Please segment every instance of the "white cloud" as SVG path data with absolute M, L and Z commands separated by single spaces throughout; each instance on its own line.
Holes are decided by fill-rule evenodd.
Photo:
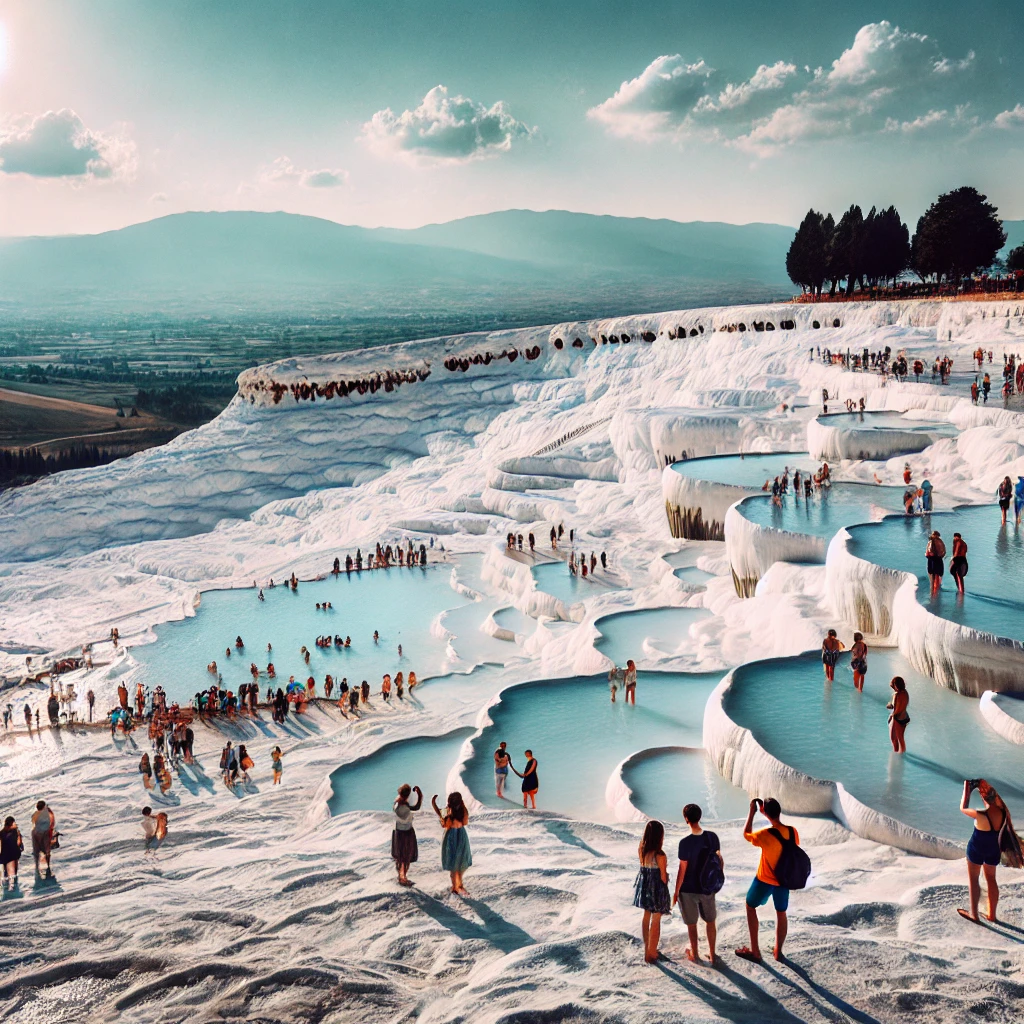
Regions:
M 533 136 L 537 130 L 514 118 L 501 100 L 490 107 L 462 96 L 449 96 L 446 86 L 438 85 L 429 91 L 415 110 L 406 110 L 397 115 L 389 108 L 379 111 L 362 126 L 361 139 L 375 152 L 382 156 L 399 158 L 416 164 L 463 163 L 509 151 L 515 141 Z
M 701 60 L 691 64 L 679 56 L 657 58 L 636 78 L 623 83 L 613 96 L 587 112 L 612 134 L 645 139 L 712 139 L 764 155 L 798 143 L 895 131 L 910 135 L 943 132 L 966 135 L 982 122 L 975 110 L 986 106 L 983 83 L 976 78 L 977 60 L 973 51 L 956 60 L 945 56 L 931 37 L 882 22 L 862 26 L 850 46 L 827 68 L 802 68 L 783 60 L 761 64 L 749 79 L 738 84 L 720 81 L 722 76 Z M 995 125 L 1009 128 L 1024 120 L 1024 107 L 997 115 Z
M 339 187 L 348 183 L 348 172 L 340 169 L 325 169 L 311 170 L 297 168 L 287 156 L 278 158 L 260 174 L 260 181 L 265 184 L 285 184 L 318 189 Z
M 1005 110 L 996 115 L 993 122 L 996 128 L 1007 130 L 1012 130 L 1024 128 L 1024 104 L 1018 103 L 1012 110 Z
M 168 197 L 166 193 L 162 192 L 158 192 L 153 194 L 150 198 L 150 202 L 155 203 L 165 203 L 168 201 Z
M 48 111 L 37 116 L 26 115 L 8 121 L 0 127 L 0 170 L 8 174 L 21 174 L 45 178 L 109 179 L 133 177 L 137 165 L 135 144 L 123 135 L 100 133 L 86 128 L 81 119 L 73 110 L 66 108 L 58 111 Z

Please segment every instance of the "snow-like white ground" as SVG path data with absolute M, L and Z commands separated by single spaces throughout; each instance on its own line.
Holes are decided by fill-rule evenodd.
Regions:
M 485 552 L 480 571 L 459 578 L 487 602 L 553 616 L 519 641 L 454 636 L 451 654 L 463 671 L 505 643 L 505 665 L 480 669 L 416 707 L 369 715 L 354 727 L 329 709 L 315 709 L 301 726 L 237 725 L 258 762 L 251 791 L 233 796 L 216 778 L 221 729 L 198 730 L 202 770 L 174 779 L 170 840 L 155 858 L 140 852 L 138 752 L 100 730 L 5 736 L 0 762 L 3 806 L 25 829 L 35 799 L 51 801 L 66 839 L 54 859 L 57 887 L 34 890 L 26 859 L 23 895 L 0 904 L 9 925 L 0 976 L 0 1005 L 9 1020 L 625 1021 L 786 1020 L 1019 1019 L 1024 1006 L 1023 888 L 1007 874 L 1000 908 L 1007 927 L 972 927 L 952 912 L 965 898 L 963 863 L 915 856 L 859 838 L 829 819 L 797 822 L 815 863 L 815 885 L 792 900 L 788 966 L 755 967 L 728 956 L 721 970 L 685 965 L 679 919 L 665 927 L 666 963 L 644 967 L 631 897 L 638 823 L 598 824 L 512 810 L 474 814 L 468 900 L 446 895 L 434 825 L 420 817 L 421 857 L 412 891 L 395 885 L 389 857 L 389 815 L 384 811 L 328 816 L 329 775 L 336 766 L 399 738 L 477 724 L 496 693 L 516 681 L 599 671 L 608 663 L 593 649 L 594 619 L 611 611 L 683 602 L 710 610 L 672 652 L 645 650 L 648 668 L 716 669 L 814 647 L 835 617 L 826 597 L 825 567 L 774 566 L 745 602 L 723 575 L 697 594 L 681 585 L 661 556 L 687 546 L 670 538 L 660 482 L 666 456 L 801 449 L 822 387 L 877 409 L 916 409 L 952 420 L 962 432 L 906 459 L 949 500 L 989 500 L 1002 475 L 1024 472 L 1024 417 L 997 407 L 972 408 L 961 389 L 890 383 L 808 359 L 811 345 L 952 356 L 964 371 L 977 344 L 994 351 L 997 379 L 1003 351 L 1024 351 L 1024 306 L 1003 302 L 721 308 L 438 340 L 257 368 L 240 377 L 240 395 L 217 420 L 163 447 L 99 469 L 66 473 L 0 497 L 0 672 L 16 684 L 2 695 L 18 710 L 42 691 L 18 683 L 28 654 L 36 665 L 94 640 L 97 669 L 68 677 L 106 708 L 119 678 L 132 678 L 132 660 L 100 642 L 114 625 L 129 644 L 150 640 L 154 624 L 193 614 L 199 590 L 326 572 L 335 556 L 385 537 L 437 538 L 450 553 Z M 509 529 L 545 538 L 553 522 L 576 529 L 584 550 L 607 550 L 623 587 L 561 611 L 535 596 L 527 566 L 502 553 Z M 365 396 L 274 403 L 258 383 L 363 379 L 378 371 L 424 369 L 429 378 Z M 756 862 L 734 822 L 719 825 L 730 880 L 720 899 L 722 952 L 743 940 L 743 894 Z M 841 465 L 842 477 L 898 483 L 905 459 Z M 285 749 L 285 784 L 269 786 L 268 751 L 277 742 Z M 721 543 L 700 546 L 701 567 L 727 573 Z M 795 319 L 794 330 L 729 332 L 718 327 Z M 443 361 L 486 353 L 493 361 L 448 371 Z

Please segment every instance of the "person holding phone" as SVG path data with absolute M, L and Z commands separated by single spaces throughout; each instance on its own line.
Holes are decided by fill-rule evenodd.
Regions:
M 979 919 L 980 886 L 979 877 L 983 870 L 985 877 L 988 907 L 987 919 L 991 922 L 996 922 L 999 891 L 996 879 L 996 871 L 1002 856 L 1000 839 L 1001 831 L 1013 832 L 1009 814 L 1005 804 L 994 788 L 985 779 L 965 780 L 960 809 L 961 813 L 974 820 L 974 828 L 966 849 L 970 911 L 957 907 L 958 914 L 968 920 L 977 923 Z M 973 790 L 977 788 L 985 809 L 975 809 L 968 806 Z

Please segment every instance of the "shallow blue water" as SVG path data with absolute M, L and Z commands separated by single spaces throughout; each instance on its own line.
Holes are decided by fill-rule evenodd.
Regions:
M 262 673 L 259 680 L 262 695 L 267 687 L 266 665 L 272 660 L 278 674 L 273 686 L 285 686 L 291 674 L 301 681 L 312 675 L 322 696 L 324 676 L 329 673 L 338 680 L 345 675 L 351 684 L 367 678 L 376 689 L 384 672 L 415 671 L 420 680 L 441 670 L 445 660 L 445 643 L 430 634 L 430 623 L 439 612 L 471 603 L 449 587 L 450 566 L 425 568 L 376 570 L 310 583 L 300 583 L 296 594 L 284 586 L 264 590 L 266 601 L 260 602 L 254 589 L 206 592 L 194 618 L 156 626 L 157 641 L 131 649 L 150 687 L 161 683 L 171 699 L 186 702 L 214 681 L 205 666 L 215 659 L 227 689 L 237 691 L 238 684 L 251 681 L 249 666 L 254 661 Z M 352 647 L 346 650 L 316 648 L 315 641 L 319 634 L 352 636 Z M 241 635 L 247 647 L 239 653 L 233 648 L 236 635 Z M 305 665 L 299 649 L 304 645 L 311 651 L 310 666 Z M 331 602 L 331 611 L 316 611 L 315 604 Z M 373 644 L 374 629 L 380 631 L 380 644 Z M 403 644 L 403 655 L 400 661 L 396 645 Z M 226 646 L 232 649 L 232 657 L 225 658 Z
M 567 605 L 610 591 L 622 589 L 602 568 L 598 560 L 597 572 L 585 578 L 571 575 L 566 563 L 560 562 L 546 563 L 533 567 L 532 572 L 539 589 L 557 598 Z M 601 553 L 595 552 L 599 558 Z
M 708 581 L 715 578 L 715 575 L 700 569 L 695 566 L 685 566 L 674 570 L 673 576 L 689 584 L 702 585 Z
M 512 630 L 514 632 L 528 635 L 533 632 L 537 624 L 536 620 L 525 614 L 514 607 L 507 607 L 496 610 L 493 617 L 496 623 L 503 628 Z
M 701 806 L 704 821 L 718 820 L 745 816 L 749 805 L 748 794 L 722 779 L 709 757 L 701 750 L 671 750 L 665 749 L 636 760 L 623 770 L 623 780 L 632 792 L 632 803 L 648 816 L 667 822 L 682 822 L 682 807 L 689 802 Z
M 813 472 L 819 468 L 820 462 L 811 460 L 806 452 L 757 454 L 713 456 L 682 461 L 673 464 L 672 469 L 684 477 L 739 486 L 760 488 L 765 482 L 783 473 L 785 467 L 789 467 L 791 476 L 795 469 Z
M 439 794 L 439 804 L 444 805 L 447 775 L 458 760 L 463 743 L 476 730 L 464 728 L 436 737 L 417 737 L 392 743 L 365 757 L 340 767 L 331 774 L 332 795 L 328 804 L 333 815 L 355 810 L 388 810 L 397 796 L 397 788 L 403 784 L 419 785 L 424 795 L 423 807 L 431 817 L 430 800 L 432 795 Z
M 958 810 L 964 778 L 985 777 L 998 789 L 1015 815 L 1024 814 L 1024 748 L 1002 740 L 983 723 L 976 700 L 957 695 L 916 672 L 898 652 L 871 650 L 864 694 L 853 689 L 848 655 L 841 656 L 833 685 L 826 684 L 818 654 L 749 664 L 736 670 L 734 686 L 725 698 L 724 709 L 736 723 L 749 729 L 764 748 L 788 765 L 815 777 L 838 781 L 865 804 L 910 825 L 947 838 L 967 839 L 972 825 Z M 892 696 L 888 681 L 897 673 L 905 678 L 910 696 L 907 755 L 893 754 L 888 734 L 886 704 Z
M 656 647 L 670 653 L 688 636 L 690 626 L 701 619 L 709 617 L 710 613 L 705 609 L 667 607 L 615 613 L 597 619 L 595 625 L 602 635 L 595 642 L 595 647 L 621 668 L 630 659 L 637 661 L 644 656 L 643 643 L 645 639 L 650 639 Z
M 770 496 L 755 495 L 744 499 L 739 508 L 742 515 L 750 521 L 762 526 L 821 537 L 827 539 L 832 537 L 839 529 L 853 524 L 873 521 L 902 508 L 903 488 L 851 483 L 837 483 L 813 493 L 809 501 L 791 493 L 783 496 L 781 507 L 772 504 Z
M 493 722 L 473 744 L 474 752 L 463 775 L 473 795 L 489 807 L 522 805 L 521 780 L 511 773 L 506 788 L 507 800 L 501 801 L 495 796 L 493 754 L 500 741 L 506 741 L 515 767 L 521 770 L 525 763 L 524 749 L 531 748 L 539 764 L 538 807 L 596 820 L 608 820 L 610 813 L 605 800 L 605 786 L 615 767 L 628 756 L 647 747 L 670 745 L 701 747 L 704 704 L 723 673 L 699 674 L 639 672 L 636 705 L 625 705 L 621 683 L 616 703 L 611 703 L 608 683 L 604 675 L 527 683 L 505 691 L 500 702 L 488 711 Z M 699 803 L 705 796 L 702 788 L 691 797 Z
M 964 506 L 944 513 L 913 517 L 899 516 L 889 517 L 880 523 L 851 530 L 849 549 L 854 555 L 887 567 L 908 572 L 919 577 L 918 600 L 936 615 L 968 626 L 1013 639 L 1024 640 L 1024 529 L 1015 528 L 1011 509 L 1007 527 L 1001 527 L 998 505 Z M 966 596 L 960 599 L 949 571 L 950 557 L 947 553 L 941 589 L 937 595 L 931 596 L 924 554 L 931 530 L 938 530 L 950 553 L 954 532 L 960 532 L 968 546 L 969 571 L 965 581 Z
M 886 411 L 858 413 L 841 413 L 818 416 L 819 423 L 845 430 L 877 430 L 884 429 L 926 433 L 937 437 L 954 436 L 958 431 L 952 423 L 941 421 L 937 422 L 908 418 L 898 412 Z

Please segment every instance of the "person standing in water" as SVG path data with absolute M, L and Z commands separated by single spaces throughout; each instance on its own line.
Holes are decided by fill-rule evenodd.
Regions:
M 1003 480 L 997 488 L 997 497 L 1001 514 L 1001 525 L 1005 526 L 1007 521 L 1007 515 L 1014 490 L 1009 476 L 1005 476 Z
M 441 847 L 442 868 L 450 872 L 451 892 L 456 894 L 467 895 L 463 882 L 464 871 L 473 864 L 469 839 L 466 829 L 470 815 L 464 803 L 461 793 L 456 791 L 448 794 L 447 805 L 442 813 L 438 805 L 437 794 L 433 795 L 431 803 L 444 831 Z
M 399 884 L 406 887 L 412 885 L 407 876 L 409 866 L 418 860 L 418 845 L 412 817 L 413 813 L 421 809 L 423 797 L 422 792 L 418 786 L 411 787 L 404 783 L 398 790 L 397 797 L 393 804 L 393 810 L 395 821 L 392 837 L 391 854 L 396 864 Z M 414 790 L 416 794 L 415 804 L 409 802 L 409 796 Z
M 854 685 L 857 690 L 863 692 L 867 666 L 867 647 L 861 632 L 855 632 L 853 638 L 854 642 L 851 651 L 851 665 Z
M 930 536 L 926 549 L 926 565 L 931 584 L 931 594 L 937 593 L 941 586 L 941 581 L 944 574 L 944 559 L 947 552 L 938 530 L 934 530 Z
M 984 779 L 965 781 L 960 808 L 961 813 L 974 820 L 974 829 L 966 848 L 970 910 L 957 909 L 960 916 L 977 923 L 980 897 L 979 874 L 984 871 L 988 901 L 987 920 L 996 922 L 999 891 L 996 879 L 996 871 L 1004 852 L 1000 841 L 1002 835 L 1016 839 L 1009 813 L 1004 802 L 994 788 Z M 1007 842 L 1009 859 L 1015 867 L 1023 866 L 1019 842 Z M 984 804 L 984 811 L 968 807 L 972 792 L 976 787 Z
M 672 912 L 668 884 L 667 859 L 663 849 L 664 837 L 664 827 L 660 821 L 649 820 L 638 848 L 640 867 L 635 881 L 633 906 L 643 910 L 642 929 L 645 963 L 654 963 L 658 960 L 662 916 Z
M 1024 511 L 1024 476 L 1018 476 L 1018 481 L 1014 488 L 1014 502 L 1015 524 L 1018 528 L 1021 523 L 1021 516 Z
M 505 741 L 501 741 L 498 748 L 494 753 L 496 797 L 504 799 L 504 789 L 507 781 L 508 771 L 511 764 L 510 756 L 507 752 L 506 747 L 507 745 Z
M 625 690 L 625 702 L 628 704 L 632 703 L 635 707 L 635 697 L 637 682 L 637 669 L 633 660 L 629 659 L 623 675 L 623 682 Z
M 959 594 L 964 595 L 964 578 L 967 574 L 968 570 L 967 554 L 968 548 L 960 533 L 956 532 L 953 536 L 952 555 L 950 566 L 950 573 L 954 580 Z
M 894 692 L 894 699 L 885 706 L 893 713 L 889 716 L 890 736 L 894 752 L 899 753 L 906 753 L 905 730 L 910 721 L 908 712 L 909 698 L 904 678 L 896 676 L 891 679 L 890 687 Z
M 536 797 L 539 787 L 537 770 L 538 766 L 537 760 L 533 757 L 532 750 L 527 749 L 524 754 L 527 760 L 522 773 L 518 772 L 509 762 L 513 772 L 522 779 L 523 807 L 528 808 L 528 801 L 532 805 L 532 809 L 536 809 Z
M 844 649 L 844 645 L 837 639 L 837 633 L 835 629 L 829 629 L 822 643 L 822 661 L 827 682 L 834 682 L 835 667 L 840 652 Z

